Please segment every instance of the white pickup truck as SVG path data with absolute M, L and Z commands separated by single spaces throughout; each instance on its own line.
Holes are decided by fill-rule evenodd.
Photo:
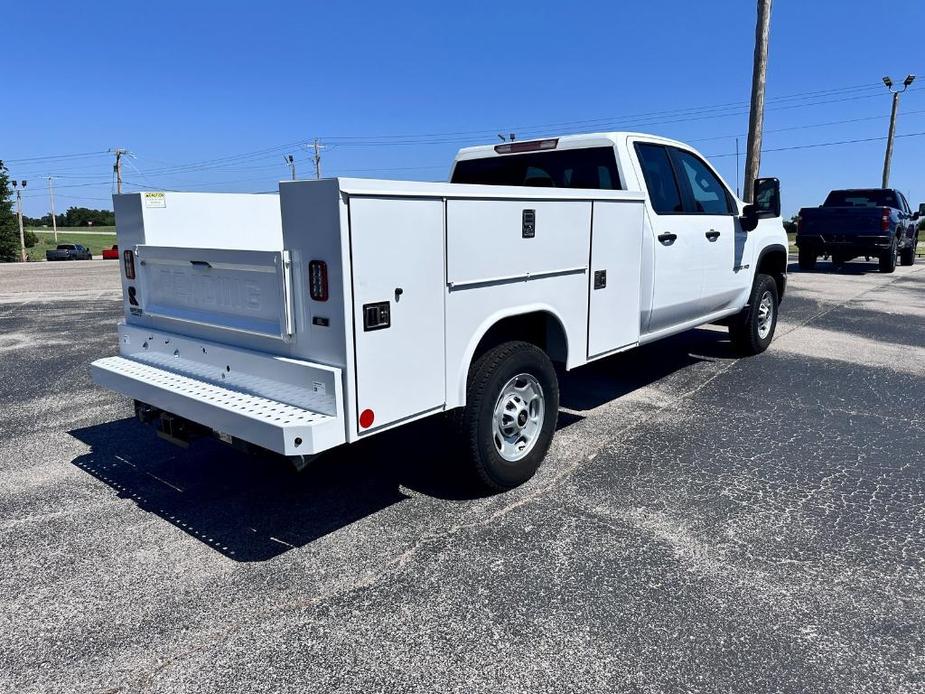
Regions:
M 780 193 L 777 179 L 758 179 L 754 205 L 741 203 L 701 154 L 679 142 L 642 134 L 604 133 L 467 148 L 457 153 L 449 184 L 345 178 L 280 183 L 279 195 L 135 193 L 114 198 L 126 317 L 119 327 L 120 355 L 93 362 L 94 381 L 133 398 L 138 418 L 156 425 L 161 435 L 181 442 L 202 433 L 286 455 L 299 467 L 318 453 L 433 414 L 455 410 L 460 447 L 486 487 L 502 491 L 529 480 L 545 456 L 556 426 L 559 392 L 554 362 L 567 370 L 706 323 L 726 321 L 734 346 L 743 354 L 759 354 L 771 341 L 786 280 L 787 240 L 780 217 Z

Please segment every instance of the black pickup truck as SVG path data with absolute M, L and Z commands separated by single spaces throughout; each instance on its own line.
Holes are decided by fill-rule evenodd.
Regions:
M 902 265 L 914 264 L 918 239 L 917 222 L 921 213 L 912 211 L 901 192 L 894 189 L 852 189 L 831 191 L 821 207 L 800 209 L 797 225 L 796 244 L 799 250 L 799 268 L 812 271 L 819 256 L 831 256 L 833 264 L 837 267 L 856 257 L 879 258 L 880 272 L 894 272 L 898 253 Z
M 46 261 L 52 261 L 79 260 L 92 260 L 92 255 L 90 250 L 80 244 L 63 243 L 58 245 L 56 249 L 46 251 Z

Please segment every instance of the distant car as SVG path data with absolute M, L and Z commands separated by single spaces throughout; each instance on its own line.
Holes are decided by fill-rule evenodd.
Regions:
M 836 267 L 858 256 L 875 257 L 879 259 L 880 272 L 894 272 L 898 253 L 902 265 L 914 264 L 918 237 L 917 222 L 925 205 L 920 205 L 920 211 L 913 212 L 902 193 L 894 189 L 853 189 L 831 191 L 821 207 L 800 209 L 796 240 L 799 251 L 799 265 L 802 270 L 812 270 L 819 255 L 829 255 Z
M 91 251 L 81 244 L 66 244 L 59 244 L 55 250 L 50 250 L 46 251 L 46 261 L 52 261 L 79 260 L 91 260 L 92 256 Z
M 114 259 L 119 260 L 119 254 L 118 245 L 114 245 L 109 249 L 102 249 L 102 259 Z

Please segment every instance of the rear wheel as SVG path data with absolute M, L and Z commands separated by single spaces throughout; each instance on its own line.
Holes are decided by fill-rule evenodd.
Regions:
M 772 341 L 776 327 L 779 299 L 776 281 L 769 275 L 760 274 L 756 276 L 748 304 L 729 324 L 730 338 L 737 352 L 743 355 L 755 355 L 765 351 Z
M 890 273 L 895 272 L 897 252 L 896 240 L 894 238 L 891 244 L 890 249 L 879 257 L 879 270 L 883 273 Z
M 918 238 L 916 237 L 908 247 L 901 250 L 900 255 L 900 261 L 902 266 L 910 266 L 914 264 L 916 255 Z
M 535 345 L 524 342 L 506 342 L 490 350 L 476 360 L 470 369 L 467 391 L 467 404 L 459 416 L 458 425 L 468 459 L 481 485 L 492 491 L 505 491 L 526 482 L 533 476 L 548 451 L 555 429 L 559 403 L 559 390 L 555 371 L 547 355 Z
M 801 271 L 813 271 L 816 266 L 817 256 L 815 252 L 808 249 L 799 249 L 798 258 L 798 264 Z

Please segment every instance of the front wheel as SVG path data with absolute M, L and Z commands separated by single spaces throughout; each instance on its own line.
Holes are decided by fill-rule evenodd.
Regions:
M 730 337 L 734 347 L 740 355 L 755 355 L 765 351 L 772 341 L 776 326 L 779 300 L 777 284 L 772 276 L 761 274 L 755 278 L 748 305 L 729 322 Z
M 457 421 L 467 456 L 481 484 L 491 491 L 505 491 L 526 482 L 533 476 L 548 451 L 556 425 L 559 403 L 559 390 L 555 370 L 547 355 L 535 345 L 524 342 L 506 342 L 491 349 L 476 360 L 470 368 L 467 391 L 467 403 Z

